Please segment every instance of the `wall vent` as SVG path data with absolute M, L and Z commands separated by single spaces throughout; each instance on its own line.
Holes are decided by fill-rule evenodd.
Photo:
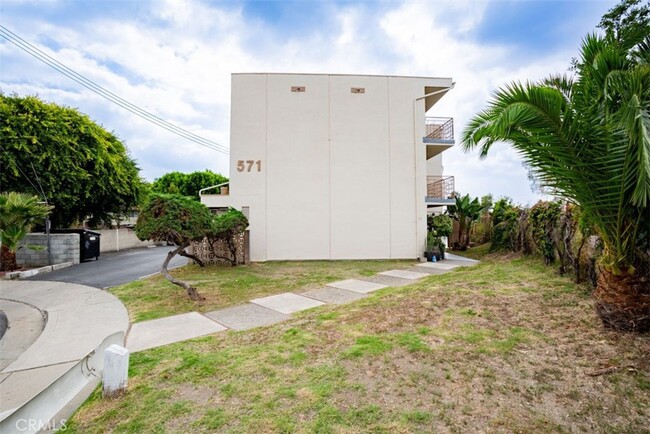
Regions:
M 292 86 L 291 89 L 292 92 L 305 92 L 305 86 Z
M 356 94 L 361 93 L 365 93 L 365 88 L 359 87 L 352 87 L 351 89 L 351 93 L 355 93 Z

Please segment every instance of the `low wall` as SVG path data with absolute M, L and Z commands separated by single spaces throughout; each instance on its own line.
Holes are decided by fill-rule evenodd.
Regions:
M 50 265 L 48 261 L 47 240 L 47 235 L 40 233 L 31 233 L 26 235 L 20 243 L 21 247 L 17 252 L 16 259 L 18 266 L 26 266 L 30 267 Z M 79 234 L 50 234 L 51 254 L 52 264 L 57 264 L 65 262 L 72 262 L 77 265 L 80 261 L 80 243 Z M 38 248 L 37 251 L 26 246 L 33 246 Z
M 188 251 L 197 257 L 206 264 L 230 264 L 230 262 L 222 258 L 231 256 L 227 245 L 223 242 L 219 241 L 215 243 L 214 250 L 210 245 L 206 238 L 200 242 L 192 242 Z M 237 264 L 248 264 L 250 261 L 250 251 L 249 232 L 248 230 L 236 238 L 237 254 Z
M 128 228 L 122 228 L 120 229 L 116 229 L 94 230 L 93 231 L 101 234 L 100 243 L 100 252 L 111 252 L 138 247 L 143 247 L 155 245 L 154 241 L 140 241 L 133 230 Z

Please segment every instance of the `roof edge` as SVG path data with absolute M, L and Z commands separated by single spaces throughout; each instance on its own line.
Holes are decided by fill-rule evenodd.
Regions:
M 333 73 L 298 73 L 276 72 L 237 72 L 230 75 L 286 75 L 305 76 L 303 75 L 312 76 L 339 76 L 362 77 L 377 77 L 400 78 L 419 79 L 432 80 L 430 79 L 439 80 L 452 80 L 452 77 L 442 77 L 420 76 L 399 75 L 381 74 L 355 74 Z

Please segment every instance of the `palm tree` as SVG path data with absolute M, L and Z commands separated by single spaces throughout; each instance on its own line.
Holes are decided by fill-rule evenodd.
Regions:
M 484 206 L 480 203 L 478 197 L 471 200 L 469 194 L 464 195 L 466 196 L 459 197 L 459 195 L 455 195 L 455 204 L 448 206 L 447 211 L 450 217 L 459 222 L 459 249 L 462 251 L 466 250 L 469 244 L 470 235 L 472 224 L 475 221 L 479 219 L 480 215 L 484 208 Z
M 650 329 L 650 286 L 648 248 L 650 233 L 650 35 L 640 33 L 621 40 L 608 36 L 589 35 L 583 40 L 580 57 L 575 64 L 575 77 L 552 77 L 538 83 L 512 83 L 497 92 L 485 110 L 474 117 L 464 132 L 462 146 L 466 151 L 479 147 L 482 158 L 487 155 L 493 143 L 501 141 L 511 144 L 523 158 L 536 178 L 554 194 L 579 205 L 602 239 L 605 251 L 600 259 L 601 271 L 594 294 L 597 311 L 605 325 L 616 329 L 644 331 Z
M 0 241 L 2 245 L 1 261 L 2 270 L 7 271 L 15 270 L 17 268 L 16 259 L 16 252 L 20 248 L 19 243 L 22 238 L 30 231 L 33 224 L 40 221 L 46 217 L 53 207 L 38 202 L 38 197 L 25 194 L 13 192 L 0 194 Z

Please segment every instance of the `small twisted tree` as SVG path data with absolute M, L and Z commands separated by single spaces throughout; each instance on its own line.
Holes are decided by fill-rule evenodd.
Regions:
M 242 212 L 231 207 L 227 212 L 214 218 L 211 231 L 207 236 L 208 241 L 215 255 L 221 259 L 228 260 L 232 266 L 237 266 L 237 237 L 243 233 L 249 224 L 248 220 Z M 220 241 L 227 246 L 230 253 L 230 257 L 223 257 L 216 254 L 215 244 Z
M 178 280 L 171 276 L 167 268 L 172 258 L 176 255 L 188 257 L 196 261 L 201 266 L 205 265 L 200 259 L 185 251 L 192 241 L 202 240 L 212 229 L 212 215 L 206 206 L 186 196 L 155 193 L 152 193 L 148 201 L 141 210 L 135 228 L 135 232 L 139 239 L 144 240 L 163 241 L 174 244 L 176 248 L 169 252 L 161 268 L 161 274 L 171 282 L 185 289 L 192 300 L 199 301 L 204 299 L 189 283 Z

